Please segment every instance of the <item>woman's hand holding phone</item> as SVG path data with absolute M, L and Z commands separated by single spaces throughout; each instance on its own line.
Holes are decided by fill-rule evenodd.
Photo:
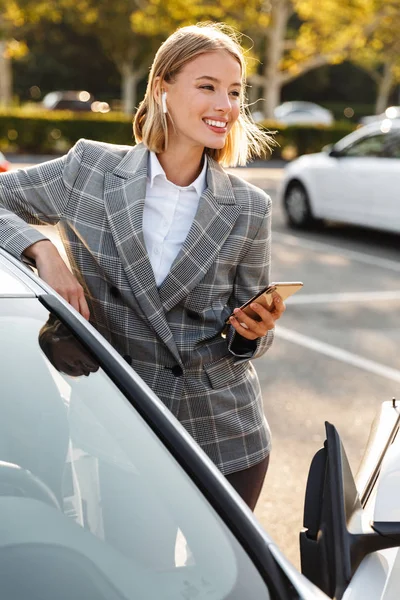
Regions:
M 236 308 L 230 318 L 227 320 L 226 325 L 231 324 L 239 334 L 247 339 L 252 340 L 256 339 L 265 335 L 269 330 L 274 328 L 275 321 L 281 317 L 286 308 L 284 300 L 304 287 L 302 282 L 275 282 L 267 286 L 247 302 L 239 308 Z M 224 337 L 226 329 L 221 333 Z
M 249 306 L 256 315 L 256 319 L 251 317 L 240 308 L 236 308 L 228 321 L 240 335 L 246 339 L 253 340 L 265 336 L 269 330 L 273 329 L 275 325 L 275 321 L 279 319 L 286 309 L 285 304 L 277 292 L 272 292 L 273 306 L 269 309 L 256 302 L 252 302 Z

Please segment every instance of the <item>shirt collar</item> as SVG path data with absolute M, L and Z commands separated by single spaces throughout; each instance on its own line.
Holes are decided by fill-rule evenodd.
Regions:
M 207 172 L 207 158 L 204 156 L 202 169 L 198 177 L 188 186 L 178 186 L 169 181 L 155 153 L 150 151 L 149 153 L 148 168 L 148 181 L 151 188 L 153 187 L 155 178 L 159 176 L 164 180 L 170 184 L 170 185 L 182 190 L 188 190 L 193 187 L 200 198 L 207 186 L 206 180 Z

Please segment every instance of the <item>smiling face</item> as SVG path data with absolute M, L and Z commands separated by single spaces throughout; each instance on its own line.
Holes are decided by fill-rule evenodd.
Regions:
M 167 93 L 166 102 L 168 111 L 169 141 L 168 149 L 179 147 L 191 153 L 197 149 L 201 154 L 205 147 L 213 149 L 220 149 L 224 147 L 228 134 L 234 123 L 239 118 L 242 86 L 241 68 L 239 63 L 227 51 L 221 50 L 200 55 L 185 65 L 172 82 L 163 82 L 162 87 Z

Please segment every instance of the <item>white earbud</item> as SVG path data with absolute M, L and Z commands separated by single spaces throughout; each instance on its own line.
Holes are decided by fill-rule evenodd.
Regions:
M 167 94 L 164 90 L 161 95 L 162 110 L 164 114 L 168 113 L 168 110 L 166 102 Z

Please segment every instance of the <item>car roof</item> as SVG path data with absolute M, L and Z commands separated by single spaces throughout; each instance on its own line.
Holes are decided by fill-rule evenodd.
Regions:
M 397 129 L 400 128 L 400 119 L 393 118 L 393 119 L 385 118 L 370 123 L 366 125 L 359 128 L 358 130 L 361 131 L 366 132 L 370 130 L 372 131 L 379 130 L 383 131 L 389 127 L 389 130 L 393 128 Z
M 352 143 L 359 139 L 375 133 L 387 133 L 394 130 L 396 131 L 400 131 L 400 119 L 384 119 L 379 121 L 373 122 L 358 128 L 354 131 L 341 139 L 335 143 L 335 147 L 339 150 L 345 147 L 350 143 Z
M 276 107 L 276 109 L 283 110 L 303 109 L 307 110 L 312 109 L 327 111 L 327 109 L 315 103 L 307 101 L 287 101 Z
M 43 293 L 43 289 L 29 275 L 30 271 L 27 267 L 0 248 L 0 298 L 19 298 L 36 297 L 39 293 Z

